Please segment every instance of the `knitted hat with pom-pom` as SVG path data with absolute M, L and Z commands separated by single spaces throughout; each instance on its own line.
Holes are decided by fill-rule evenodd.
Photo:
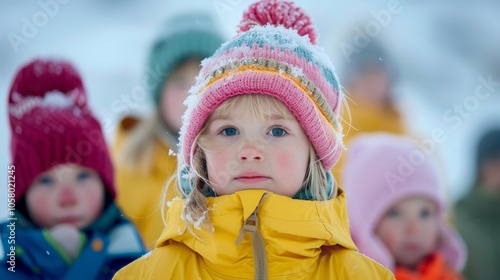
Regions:
M 8 109 L 11 132 L 11 146 L 12 164 L 15 168 L 15 198 L 16 202 L 23 197 L 34 180 L 41 174 L 60 164 L 75 164 L 89 168 L 98 172 L 109 194 L 114 198 L 115 194 L 112 165 L 100 124 L 94 117 L 87 105 L 87 97 L 79 74 L 69 63 L 49 60 L 34 60 L 21 68 L 13 81 L 8 98 Z
M 316 44 L 316 36 L 309 16 L 291 2 L 272 0 L 263 0 L 251 5 L 244 14 L 240 26 L 240 32 L 235 38 L 222 45 L 213 56 L 203 61 L 201 70 L 186 102 L 188 107 L 184 116 L 180 139 L 182 160 L 189 165 L 191 158 L 195 151 L 193 144 L 210 114 L 220 105 L 229 98 L 244 94 L 264 94 L 272 96 L 283 102 L 293 114 L 304 130 L 312 144 L 325 170 L 329 170 L 339 158 L 342 148 L 342 129 L 339 117 L 340 108 L 344 97 L 333 67 L 328 57 Z

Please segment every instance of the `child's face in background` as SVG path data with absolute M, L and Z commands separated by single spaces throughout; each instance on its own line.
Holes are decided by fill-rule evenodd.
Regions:
M 59 165 L 42 174 L 38 177 L 34 181 L 28 190 L 26 196 L 27 209 L 32 219 L 38 226 L 49 228 L 59 224 L 71 224 L 79 228 L 84 228 L 93 222 L 100 214 L 102 210 L 104 201 L 104 186 L 97 172 L 77 165 Z
M 379 237 L 389 250 L 395 259 L 397 264 L 407 267 L 414 268 L 425 257 L 436 250 L 438 244 L 439 234 L 439 219 L 436 205 L 431 201 L 424 198 L 416 197 L 403 200 L 394 205 L 388 210 L 379 223 L 376 232 Z
M 482 188 L 486 190 L 496 194 L 500 194 L 500 158 L 492 158 L 494 159 L 489 159 L 482 162 L 481 166 L 480 175 L 480 183 Z
M 357 75 L 354 79 L 352 87 L 352 92 L 358 96 L 360 100 L 381 106 L 385 105 L 390 97 L 390 81 L 388 75 L 384 70 L 375 67 L 371 67 L 366 69 Z
M 200 142 L 206 155 L 208 178 L 211 185 L 218 195 L 231 194 L 243 189 L 266 189 L 274 193 L 291 197 L 298 192 L 304 180 L 309 160 L 309 141 L 300 125 L 284 104 L 276 100 L 272 102 L 260 104 L 254 104 L 253 109 L 248 106 L 242 105 L 246 100 L 236 103 L 227 114 L 217 114 L 220 107 L 213 113 L 218 117 L 210 118 L 206 129 Z M 277 108 L 276 103 L 281 108 Z
M 161 103 L 161 116 L 164 122 L 172 129 L 179 131 L 181 127 L 182 123 L 181 117 L 186 109 L 186 107 L 183 103 L 188 95 L 188 91 L 194 84 L 196 75 L 197 75 L 200 69 L 200 59 L 189 59 L 182 63 L 176 68 L 172 72 L 167 78 L 162 92 Z

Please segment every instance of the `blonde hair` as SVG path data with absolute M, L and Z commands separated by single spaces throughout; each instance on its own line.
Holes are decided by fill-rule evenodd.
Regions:
M 186 199 L 183 211 L 183 217 L 188 223 L 188 230 L 193 231 L 189 226 L 193 226 L 198 229 L 202 227 L 212 230 L 213 228 L 208 215 L 208 206 L 202 190 L 207 187 L 212 188 L 207 177 L 206 161 L 204 145 L 206 141 L 204 137 L 204 132 L 213 119 L 228 116 L 235 110 L 239 112 L 244 112 L 242 118 L 260 118 L 265 119 L 270 117 L 275 114 L 287 117 L 294 117 L 289 110 L 280 100 L 271 96 L 262 94 L 245 94 L 228 99 L 217 108 L 206 121 L 202 129 L 195 139 L 193 146 L 190 151 L 194 151 L 191 158 L 189 174 L 182 174 L 186 165 L 181 163 L 179 164 L 177 176 L 186 176 L 189 183 L 189 193 L 181 187 L 181 180 L 177 180 L 178 182 L 177 187 Z M 331 192 L 327 193 L 328 187 L 328 183 L 322 163 L 318 158 L 311 143 L 309 141 L 309 159 L 308 166 L 300 191 L 306 189 L 310 193 L 313 200 L 323 201 L 337 196 L 337 189 L 335 183 Z M 167 184 L 168 188 L 175 178 L 171 178 Z
M 142 121 L 134 127 L 130 133 L 129 137 L 125 138 L 123 143 L 117 155 L 117 162 L 121 163 L 126 170 L 138 170 L 142 172 L 148 172 L 152 168 L 152 164 L 154 153 L 154 145 L 156 131 L 161 123 L 161 119 L 158 110 L 155 110 L 154 114 L 148 118 Z

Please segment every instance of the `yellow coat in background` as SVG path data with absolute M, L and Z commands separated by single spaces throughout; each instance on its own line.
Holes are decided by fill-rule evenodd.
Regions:
M 146 170 L 142 170 L 140 166 L 128 167 L 125 163 L 118 160 L 118 156 L 125 142 L 134 128 L 136 128 L 140 121 L 132 117 L 126 117 L 120 122 L 114 144 L 113 149 L 113 153 L 115 172 L 115 184 L 117 188 L 117 203 L 124 213 L 136 226 L 142 238 L 145 245 L 148 249 L 152 249 L 163 230 L 164 226 L 161 216 L 160 206 L 161 202 L 162 192 L 167 181 L 176 172 L 177 164 L 177 160 L 176 156 L 169 152 L 169 148 L 163 140 L 156 139 L 152 142 L 150 167 Z M 171 198 L 176 196 L 175 188 L 170 187 L 168 197 Z
M 204 229 L 194 229 L 197 239 L 187 228 L 186 220 L 181 217 L 183 208 L 184 200 L 174 200 L 167 214 L 168 226 L 164 229 L 156 249 L 125 267 L 116 274 L 114 279 L 363 279 L 394 279 L 392 273 L 374 261 L 359 253 L 350 236 L 344 193 L 341 189 L 337 198 L 322 202 L 293 199 L 262 190 L 243 190 L 230 195 L 207 198 L 210 219 L 214 227 L 214 232 Z M 258 216 L 256 227 L 248 222 L 239 246 L 235 243 L 241 233 L 243 222 Z M 264 260 L 261 264 L 267 265 L 267 272 L 263 269 L 256 269 L 256 260 Z M 258 232 L 263 238 L 263 247 L 256 241 Z M 256 278 L 262 273 L 264 278 Z M 258 230 L 252 234 L 252 228 Z
M 388 105 L 384 107 L 375 106 L 362 100 L 358 100 L 353 97 L 352 99 L 348 99 L 349 110 L 346 109 L 342 111 L 343 129 L 344 136 L 343 138 L 344 144 L 347 150 L 343 152 L 339 160 L 332 169 L 332 172 L 337 182 L 342 182 L 341 178 L 344 159 L 349 152 L 349 142 L 360 133 L 365 133 L 384 132 L 401 135 L 406 133 L 405 126 L 401 115 L 393 105 Z

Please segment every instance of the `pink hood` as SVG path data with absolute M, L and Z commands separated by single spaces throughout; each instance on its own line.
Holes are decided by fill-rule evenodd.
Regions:
M 424 152 L 417 147 L 411 139 L 384 133 L 360 135 L 351 142 L 343 173 L 343 186 L 346 192 L 347 204 L 352 236 L 361 253 L 367 255 L 393 271 L 395 270 L 395 262 L 390 253 L 374 231 L 378 222 L 386 211 L 395 203 L 406 198 L 414 196 L 422 196 L 435 201 L 438 206 L 442 218 L 441 229 L 443 240 L 438 250 L 442 253 L 449 264 L 458 271 L 462 269 L 466 259 L 466 248 L 460 237 L 445 221 L 444 214 L 446 207 L 445 203 L 439 192 L 440 185 L 437 171 Z

